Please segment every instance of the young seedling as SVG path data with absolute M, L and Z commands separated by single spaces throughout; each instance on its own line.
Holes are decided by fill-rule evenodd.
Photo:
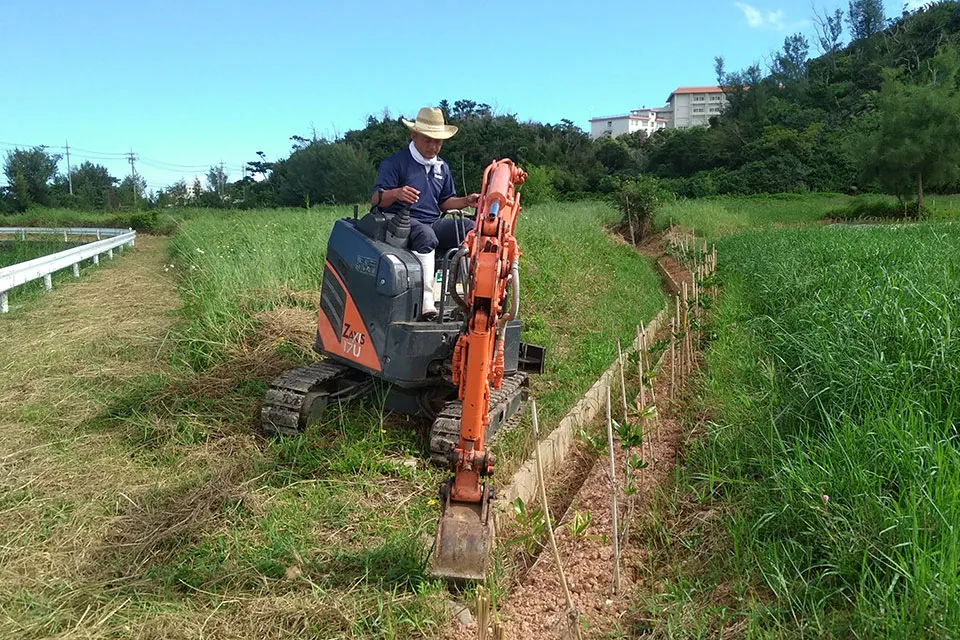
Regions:
M 529 556 L 535 556 L 544 546 L 544 535 L 547 531 L 543 513 L 539 509 L 528 510 L 526 505 L 522 498 L 519 497 L 511 503 L 516 521 L 523 531 L 523 533 L 507 542 L 507 544 L 521 544 L 525 553 Z
M 592 519 L 590 510 L 582 511 L 577 510 L 567 525 L 568 529 L 572 538 L 574 539 L 584 537 Z
M 622 425 L 613 420 L 614 427 L 622 449 L 626 450 L 627 456 L 627 463 L 625 467 L 624 493 L 627 498 L 627 513 L 625 521 L 623 534 L 619 534 L 623 540 L 627 539 L 634 509 L 635 497 L 638 491 L 636 484 L 637 474 L 647 467 L 648 463 L 633 453 L 632 449 L 639 447 L 643 451 L 644 440 L 643 433 L 643 422 L 636 423 L 624 422 Z M 655 409 L 651 405 L 650 409 Z
M 580 428 L 577 433 L 577 440 L 581 442 L 588 450 L 592 457 L 597 457 L 606 449 L 606 441 L 602 434 L 592 432 L 586 428 Z

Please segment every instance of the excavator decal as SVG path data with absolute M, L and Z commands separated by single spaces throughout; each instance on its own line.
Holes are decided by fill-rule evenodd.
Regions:
M 343 303 L 340 309 L 335 308 L 336 304 L 321 302 L 321 309 L 318 319 L 318 331 L 325 350 L 374 371 L 382 371 L 379 358 L 373 345 L 368 336 L 369 332 L 359 312 L 342 279 L 330 263 L 325 261 L 324 279 L 332 275 L 343 295 Z M 341 323 L 335 323 L 332 315 L 340 315 Z

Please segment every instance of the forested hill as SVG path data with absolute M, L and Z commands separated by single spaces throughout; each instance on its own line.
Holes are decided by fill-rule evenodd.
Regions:
M 798 34 L 787 38 L 783 50 L 775 54 L 766 77 L 757 65 L 736 73 L 725 72 L 722 59 L 717 60 L 718 78 L 731 104 L 708 128 L 665 131 L 649 140 L 628 141 L 645 152 L 644 170 L 662 178 L 684 178 L 673 183 L 680 195 L 805 191 L 885 190 L 898 194 L 898 186 L 876 162 L 881 146 L 918 146 L 936 152 L 958 153 L 937 147 L 936 139 L 954 134 L 960 117 L 957 99 L 957 53 L 960 36 L 960 2 L 942 2 L 899 18 L 884 29 L 881 2 L 851 2 L 856 14 L 820 16 L 817 47 L 826 53 L 807 62 L 808 41 Z M 911 158 L 884 158 L 892 173 L 910 172 Z M 931 176 L 931 186 L 958 189 L 957 176 Z M 851 27 L 853 41 L 845 47 L 840 46 L 844 24 Z M 928 91 L 935 91 L 938 104 L 931 112 L 924 100 Z M 895 136 L 894 125 L 908 129 Z
M 905 197 L 923 190 L 960 191 L 960 97 L 957 78 L 960 67 L 960 1 L 942 2 L 890 19 L 883 14 L 882 0 L 850 0 L 845 11 L 813 16 L 816 32 L 812 43 L 802 33 L 786 37 L 783 49 L 765 56 L 767 63 L 732 72 L 716 58 L 717 79 L 729 99 L 728 107 L 706 127 L 664 130 L 648 137 L 642 132 L 595 142 L 569 119 L 553 125 L 522 121 L 470 100 L 439 101 L 447 119 L 461 131 L 445 143 L 441 154 L 452 168 L 459 191 L 477 191 L 484 167 L 495 157 L 512 157 L 531 173 L 524 192 L 527 203 L 548 199 L 572 199 L 619 192 L 627 183 L 656 181 L 656 188 L 684 197 L 805 191 L 884 192 Z M 102 167 L 87 162 L 72 171 L 74 196 L 67 195 L 67 177 L 57 173 L 57 157 L 42 148 L 9 152 L 3 169 L 11 186 L 0 191 L 0 212 L 22 210 L 33 204 L 112 209 L 187 204 L 230 207 L 287 206 L 361 202 L 368 199 L 380 161 L 406 144 L 409 134 L 399 118 L 386 112 L 334 141 L 293 136 L 290 156 L 280 159 L 260 158 L 247 163 L 248 173 L 242 180 L 228 179 L 219 167 L 211 167 L 206 186 L 179 183 L 144 199 L 145 186 L 114 178 Z

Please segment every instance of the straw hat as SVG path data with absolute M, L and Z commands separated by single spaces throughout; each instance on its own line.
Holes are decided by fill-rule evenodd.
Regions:
M 445 124 L 442 111 L 438 108 L 424 107 L 420 109 L 414 122 L 401 118 L 402 122 L 410 130 L 424 135 L 430 138 L 441 140 L 448 139 L 457 133 L 458 127 Z

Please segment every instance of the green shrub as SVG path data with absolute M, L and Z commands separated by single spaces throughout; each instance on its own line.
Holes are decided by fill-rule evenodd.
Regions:
M 522 188 L 522 202 L 526 205 L 531 205 L 546 202 L 551 202 L 557 200 L 557 195 L 553 182 L 555 169 L 548 167 L 542 167 L 534 165 L 529 165 L 524 168 L 527 172 L 527 178 Z
M 651 229 L 651 219 L 654 212 L 668 198 L 666 190 L 662 187 L 657 179 L 649 176 L 640 175 L 632 180 L 624 181 L 619 191 L 616 195 L 617 202 L 624 223 L 631 226 L 631 235 L 635 230 L 637 239 L 641 238 Z
M 147 231 L 151 230 L 156 226 L 158 218 L 158 212 L 155 210 L 149 210 L 145 211 L 139 211 L 129 216 L 129 226 L 138 231 Z

